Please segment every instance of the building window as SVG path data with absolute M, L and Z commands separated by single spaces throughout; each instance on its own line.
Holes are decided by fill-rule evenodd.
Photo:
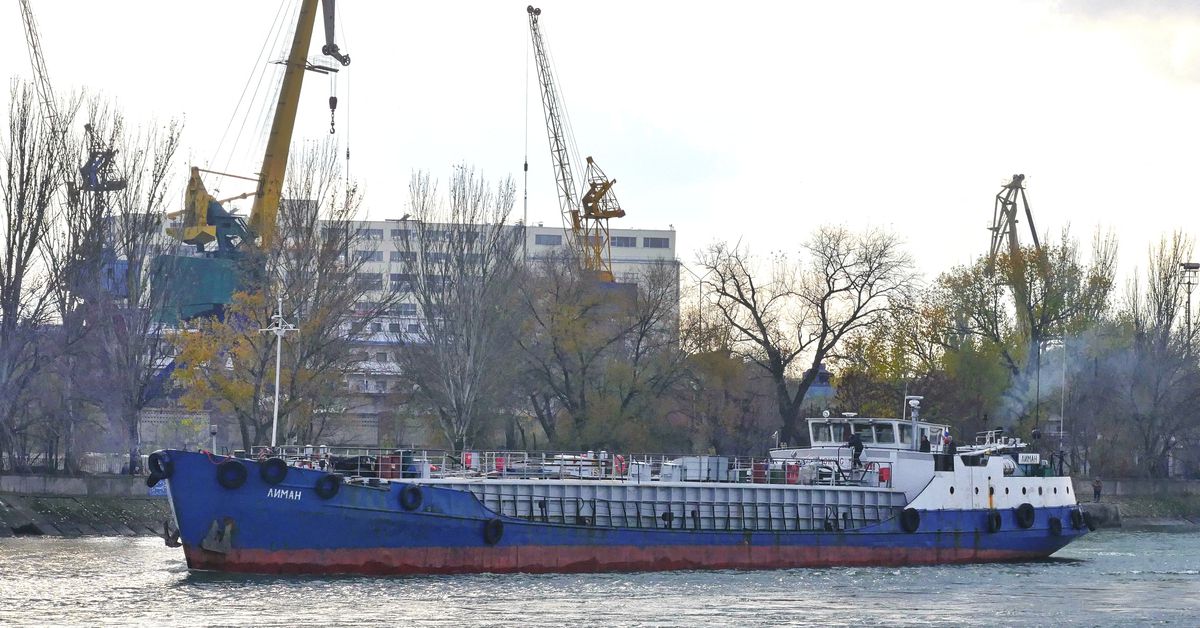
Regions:
M 391 251 L 389 258 L 391 262 L 399 262 L 403 261 L 408 262 L 416 261 L 416 253 L 411 251 Z
M 381 392 L 386 392 L 387 385 L 386 384 L 386 380 L 376 380 L 372 382 L 373 386 L 373 391 L 383 393 Z
M 401 325 L 398 323 L 388 323 L 388 332 L 399 333 L 401 330 Z
M 420 333 L 421 328 L 419 323 L 410 323 L 407 327 L 407 332 L 413 334 Z
M 373 322 L 370 324 L 372 332 L 382 332 L 382 323 L 377 322 Z
M 562 235 L 546 234 L 535 234 L 535 244 L 540 245 L 561 246 L 562 242 Z
M 382 240 L 384 236 L 384 230 L 381 228 L 377 229 L 373 228 L 364 228 L 359 231 L 360 236 L 365 239 L 374 240 Z
M 611 241 L 611 246 L 619 248 L 633 248 L 637 246 L 637 241 L 636 237 L 630 236 L 612 236 Z
M 451 255 L 445 252 L 430 252 L 426 254 L 426 259 L 429 263 L 438 264 L 444 264 L 449 263 Z
M 385 352 L 377 352 L 375 355 L 375 361 L 380 363 L 388 361 L 388 354 Z
M 670 238 L 643 237 L 643 248 L 658 248 L 663 249 L 670 248 Z
M 392 239 L 408 239 L 410 235 L 409 229 L 391 229 L 390 233 Z
M 398 291 L 412 291 L 414 280 L 414 275 L 405 273 L 390 273 L 390 280 L 392 284 L 392 289 Z
M 412 303 L 398 303 L 394 309 L 395 315 L 402 316 L 417 316 L 417 305 Z
M 359 250 L 354 252 L 355 258 L 356 260 L 366 262 L 383 262 L 383 252 L 378 250 Z
M 356 273 L 356 280 L 359 289 L 366 290 L 381 290 L 383 286 L 382 273 Z

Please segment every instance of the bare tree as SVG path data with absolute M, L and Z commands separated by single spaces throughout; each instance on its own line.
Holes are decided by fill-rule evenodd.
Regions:
M 398 241 L 404 272 L 394 280 L 421 312 L 420 331 L 393 334 L 403 380 L 413 388 L 415 403 L 431 410 L 448 444 L 459 451 L 470 447 L 481 430 L 495 423 L 491 420 L 513 412 L 512 390 L 518 370 L 514 363 L 515 337 L 520 327 L 521 313 L 518 304 L 519 284 L 524 275 L 521 257 L 524 228 L 507 224 L 513 207 L 516 189 L 509 178 L 492 187 L 472 169 L 459 165 L 451 176 L 448 203 L 443 203 L 427 172 L 415 174 L 410 185 L 412 216 Z
M 18 423 L 29 386 L 45 361 L 39 351 L 38 334 L 41 327 L 52 317 L 51 278 L 38 254 L 49 225 L 54 219 L 54 201 L 66 155 L 58 130 L 42 123 L 42 114 L 36 106 L 34 88 L 14 82 L 10 87 L 7 133 L 3 145 L 3 205 L 0 209 L 0 320 L 0 453 L 5 453 L 13 466 L 24 466 L 17 454 Z
M 1119 413 L 1111 419 L 1114 428 L 1129 428 L 1136 437 L 1137 457 L 1142 472 L 1150 476 L 1164 476 L 1167 471 L 1166 461 L 1174 446 L 1200 437 L 1200 423 L 1194 410 L 1200 402 L 1200 370 L 1187 349 L 1186 334 L 1179 321 L 1183 303 L 1182 263 L 1190 261 L 1193 249 L 1192 240 L 1177 232 L 1171 239 L 1163 239 L 1151 252 L 1143 290 L 1141 282 L 1134 280 L 1130 284 L 1121 318 L 1132 334 L 1125 358 L 1119 362 L 1119 369 L 1108 384 L 1116 388 Z
M 128 183 L 125 187 L 105 193 L 104 200 L 110 211 L 105 231 L 105 246 L 111 249 L 110 264 L 104 270 L 111 273 L 111 281 L 88 314 L 96 328 L 93 349 L 106 377 L 101 400 L 112 422 L 123 430 L 129 455 L 128 472 L 135 473 L 140 466 L 140 418 L 142 410 L 164 394 L 165 371 L 174 352 L 169 331 L 172 322 L 166 310 L 179 286 L 175 281 L 171 254 L 177 247 L 163 229 L 170 185 L 180 138 L 180 126 L 174 122 L 139 133 L 127 134 L 118 117 L 113 127 L 118 131 L 113 143 L 118 149 L 112 170 Z
M 823 362 L 833 354 L 845 336 L 872 323 L 891 306 L 891 299 L 910 286 L 914 278 L 911 261 L 894 235 L 873 229 L 855 235 L 843 227 L 820 227 L 803 247 L 804 259 L 793 265 L 785 256 L 772 259 L 765 279 L 757 274 L 756 261 L 745 248 L 717 243 L 700 255 L 700 265 L 706 269 L 709 302 L 736 332 L 735 350 L 766 371 L 774 381 L 776 404 L 782 424 L 780 438 L 788 443 L 804 435 L 797 425 L 804 399 Z M 810 367 L 801 374 L 796 367 L 801 358 Z
M 107 366 L 95 354 L 88 342 L 90 333 L 98 328 L 100 305 L 114 284 L 106 272 L 115 269 L 115 254 L 108 239 L 112 215 L 106 198 L 107 192 L 118 187 L 97 173 L 91 180 L 76 180 L 73 172 L 65 174 L 68 193 L 57 220 L 52 222 L 42 243 L 43 256 L 52 280 L 51 295 L 58 327 L 43 336 L 52 362 L 39 400 L 49 448 L 61 447 L 64 470 L 70 475 L 78 472 L 76 440 L 78 428 L 97 424 L 94 419 L 96 404 L 101 402 L 109 383 L 103 372 Z M 109 159 L 117 150 L 116 143 L 123 133 L 121 117 L 113 114 L 98 100 L 93 100 L 88 107 L 85 142 L 72 142 L 69 148 L 77 163 L 91 164 L 93 159 Z M 56 455 L 47 460 L 51 470 L 56 467 Z

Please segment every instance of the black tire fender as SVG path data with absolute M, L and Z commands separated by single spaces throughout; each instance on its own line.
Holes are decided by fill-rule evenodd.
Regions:
M 502 539 L 504 528 L 502 519 L 497 518 L 493 518 L 484 523 L 483 534 L 483 539 L 487 545 L 495 545 Z
M 912 508 L 905 508 L 900 515 L 900 526 L 905 532 L 912 533 L 918 531 L 920 524 L 920 513 L 916 510 Z
M 1058 517 L 1049 517 L 1048 524 L 1050 533 L 1054 536 L 1061 536 L 1063 528 L 1061 519 Z
M 338 493 L 341 485 L 341 476 L 336 474 L 325 474 L 317 480 L 314 486 L 315 493 L 322 499 L 330 499 Z
M 986 521 L 987 531 L 990 533 L 994 533 L 1000 530 L 1002 526 L 1002 517 L 998 511 L 992 510 L 987 514 Z
M 1071 510 L 1070 519 L 1072 528 L 1077 530 L 1083 528 L 1085 524 L 1083 513 L 1078 509 Z
M 412 484 L 407 484 L 401 490 L 399 496 L 400 505 L 406 510 L 411 511 L 418 509 L 421 505 L 423 501 L 423 492 L 419 486 Z
M 228 459 L 217 465 L 216 474 L 216 478 L 219 484 L 226 489 L 233 490 L 239 488 L 246 482 L 248 475 L 245 465 L 238 461 L 233 459 Z
M 259 471 L 261 479 L 266 483 L 270 485 L 276 485 L 281 483 L 286 477 L 289 471 L 287 463 L 282 459 L 278 457 L 272 457 L 259 464 Z
M 1083 519 L 1085 524 L 1089 531 L 1094 531 L 1097 527 L 1094 515 L 1086 511 L 1083 515 Z
M 1026 529 L 1030 528 L 1034 524 L 1035 516 L 1035 509 L 1031 504 L 1026 502 L 1019 505 L 1016 509 L 1016 520 L 1019 526 Z
M 150 472 L 151 476 L 158 476 L 159 479 L 166 479 L 172 476 L 174 468 L 173 462 L 165 452 L 157 451 L 149 455 L 147 466 Z

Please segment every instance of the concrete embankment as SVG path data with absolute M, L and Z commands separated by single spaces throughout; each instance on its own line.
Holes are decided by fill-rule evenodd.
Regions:
M 1122 479 L 1104 480 L 1100 502 L 1093 501 L 1091 478 L 1075 478 L 1074 483 L 1075 490 L 1085 511 L 1090 513 L 1100 527 L 1191 527 L 1200 526 L 1200 481 L 1189 480 L 1137 479 Z
M 143 477 L 113 476 L 92 476 L 77 478 L 32 475 L 26 476 L 0 475 L 0 537 L 18 535 L 83 536 L 91 535 L 114 536 L 144 536 L 161 534 L 166 520 L 170 517 L 166 497 L 150 495 Z

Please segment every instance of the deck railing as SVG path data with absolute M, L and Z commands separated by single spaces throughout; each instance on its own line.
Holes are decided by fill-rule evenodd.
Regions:
M 867 462 L 853 467 L 849 454 L 827 457 L 778 460 L 766 457 L 677 454 L 623 454 L 605 451 L 572 452 L 480 451 L 455 452 L 438 449 L 389 449 L 312 446 L 256 447 L 249 457 L 264 460 L 270 457 L 280 457 L 293 466 L 326 470 L 352 477 L 391 480 L 429 478 L 498 478 L 532 480 L 616 480 L 632 482 L 716 482 L 727 483 L 848 485 L 883 487 L 892 486 L 892 468 L 889 462 Z

